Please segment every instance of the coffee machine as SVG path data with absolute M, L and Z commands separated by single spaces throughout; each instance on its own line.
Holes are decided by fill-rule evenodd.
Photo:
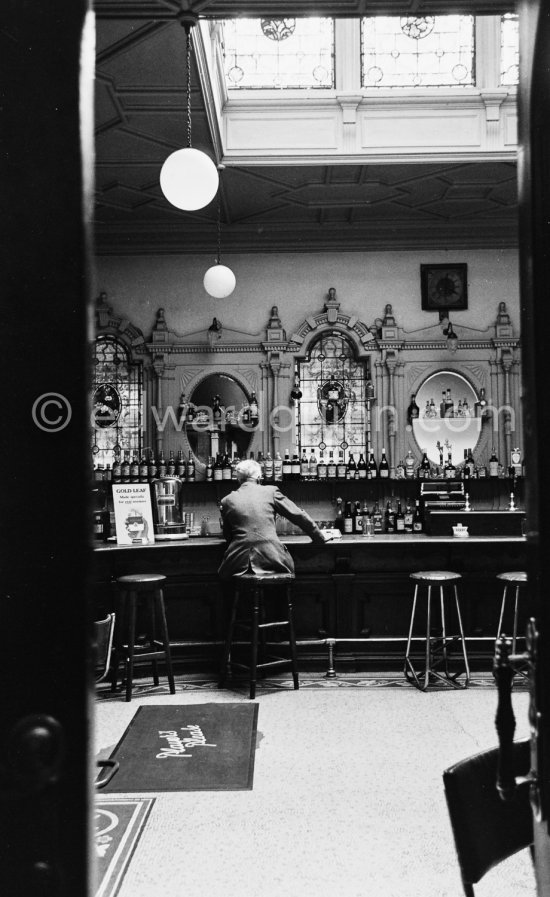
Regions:
M 165 476 L 152 481 L 155 541 L 180 540 L 188 538 L 185 522 L 181 507 L 181 480 L 174 476 Z

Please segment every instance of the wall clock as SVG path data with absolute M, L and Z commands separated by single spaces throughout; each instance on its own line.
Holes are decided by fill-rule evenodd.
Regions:
M 455 263 L 453 264 L 421 264 L 421 293 L 423 310 L 434 311 L 462 310 L 467 308 L 467 263 Z

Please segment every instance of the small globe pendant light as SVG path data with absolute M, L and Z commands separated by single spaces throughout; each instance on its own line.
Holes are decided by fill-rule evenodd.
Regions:
M 217 227 L 218 236 L 217 259 L 215 264 L 206 271 L 203 281 L 204 287 L 207 293 L 214 298 L 219 299 L 227 298 L 234 291 L 236 284 L 236 279 L 232 270 L 226 266 L 220 263 L 221 239 L 221 203 L 219 195 L 218 198 Z
M 191 26 L 197 24 L 197 17 L 186 12 L 181 19 L 186 35 L 187 104 L 187 147 L 175 151 L 165 161 L 160 172 L 160 185 L 165 198 L 176 208 L 187 211 L 194 211 L 202 208 L 209 204 L 215 196 L 218 189 L 219 181 L 218 171 L 215 164 L 207 154 L 192 147 L 191 140 L 191 47 L 190 32 Z

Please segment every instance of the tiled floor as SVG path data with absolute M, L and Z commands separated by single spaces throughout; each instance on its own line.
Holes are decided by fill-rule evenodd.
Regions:
M 160 897 L 198 893 L 206 897 L 443 897 L 463 897 L 442 785 L 442 770 L 458 760 L 496 744 L 494 722 L 497 695 L 490 676 L 479 676 L 467 691 L 439 690 L 423 694 L 403 682 L 402 676 L 340 676 L 335 680 L 302 675 L 299 692 L 284 678 L 267 680 L 258 688 L 258 734 L 253 791 L 158 793 L 118 892 L 118 897 Z M 114 747 L 141 703 L 156 704 L 248 701 L 246 685 L 220 691 L 212 680 L 178 676 L 175 696 L 164 686 L 152 687 L 147 679 L 138 684 L 131 704 L 100 688 L 97 704 L 97 751 L 104 756 Z M 476 888 L 476 897 L 535 897 L 535 884 L 529 853 L 524 851 L 490 872 Z M 528 735 L 526 688 L 517 688 L 513 697 L 519 739 Z

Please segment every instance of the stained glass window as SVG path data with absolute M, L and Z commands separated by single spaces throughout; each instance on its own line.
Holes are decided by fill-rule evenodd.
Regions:
M 362 86 L 370 88 L 411 87 L 472 86 L 474 82 L 474 17 L 457 15 L 443 16 L 399 17 L 364 17 L 361 23 L 361 58 Z
M 229 90 L 245 89 L 334 88 L 334 24 L 332 18 L 296 18 L 232 19 L 223 21 L 223 45 L 226 85 Z
M 368 363 L 357 360 L 353 344 L 339 331 L 326 331 L 311 348 L 305 361 L 299 362 L 297 372 L 302 397 L 298 403 L 296 442 L 301 453 L 305 450 L 309 456 L 312 449 L 318 457 L 322 451 L 326 462 L 332 452 L 336 462 L 343 451 L 346 462 L 352 452 L 357 462 L 359 454 L 366 454 L 367 426 L 365 399 L 365 383 L 369 376 Z
M 97 336 L 95 343 L 92 402 L 92 426 L 93 440 L 92 451 L 95 464 L 112 464 L 115 456 L 125 450 L 129 450 L 131 454 L 141 452 L 142 421 L 141 416 L 142 390 L 142 364 L 132 362 L 129 351 L 121 341 L 110 335 Z
M 500 83 L 504 86 L 510 86 L 517 85 L 519 80 L 519 23 L 517 14 L 506 14 L 501 17 L 500 42 Z

